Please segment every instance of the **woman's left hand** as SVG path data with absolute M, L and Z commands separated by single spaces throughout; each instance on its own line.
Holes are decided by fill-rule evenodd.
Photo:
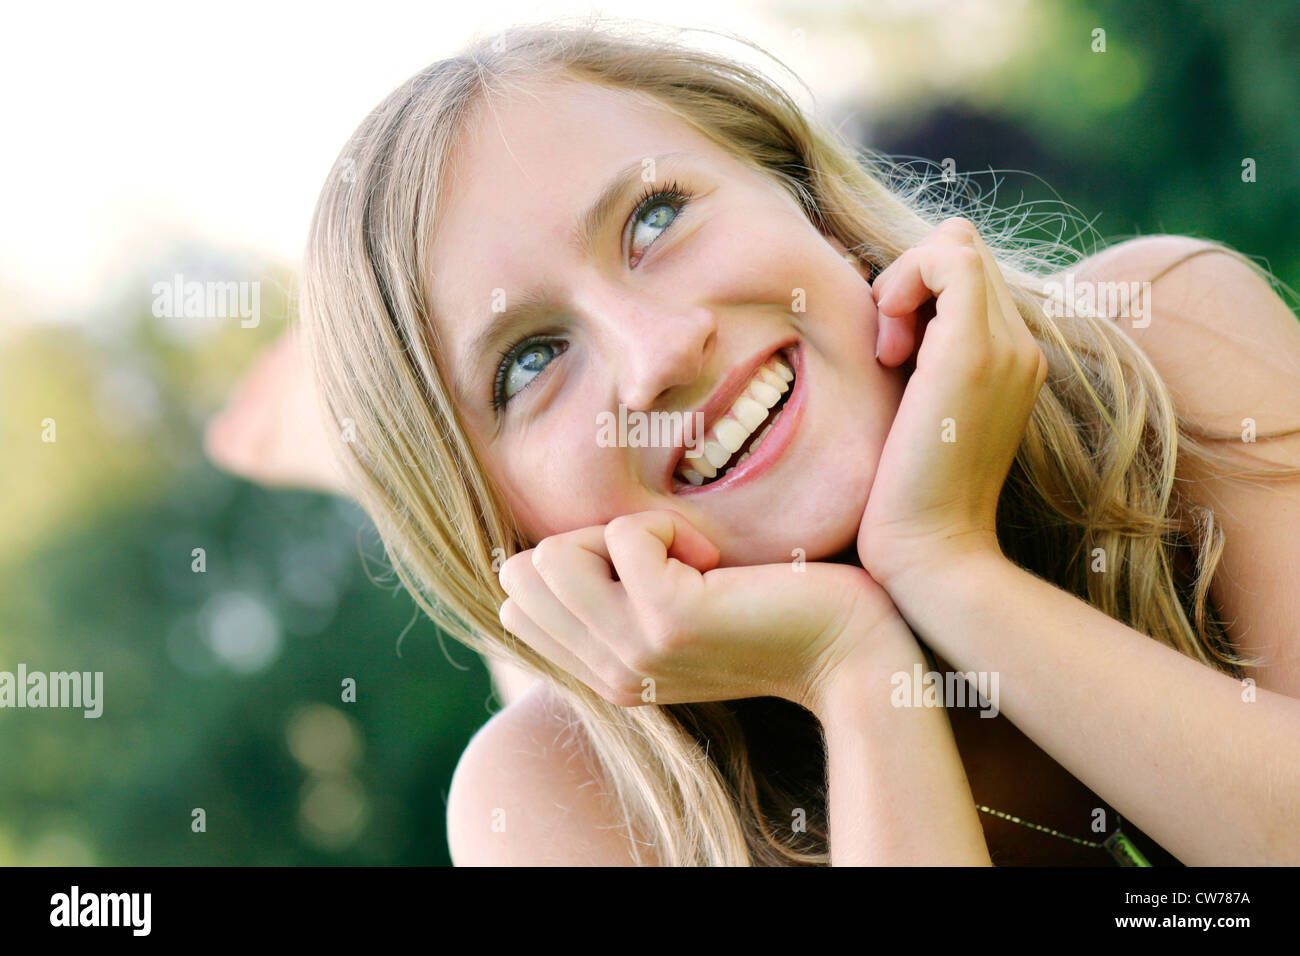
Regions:
M 1015 306 L 1000 271 L 974 226 L 966 219 L 949 219 L 882 271 L 871 288 L 879 311 L 878 360 L 887 367 L 899 366 L 915 354 L 915 366 L 883 448 L 858 535 L 858 554 L 866 571 L 887 590 L 905 573 L 975 549 L 1000 554 L 995 525 L 998 499 L 1048 369 L 1047 360 Z M 934 316 L 920 333 L 921 312 L 933 300 Z
M 921 657 L 916 641 L 887 594 L 863 569 L 848 564 L 813 562 L 719 568 L 720 550 L 680 514 L 664 509 L 616 516 L 608 523 L 555 534 L 505 560 L 499 573 L 507 597 L 500 609 L 501 624 L 539 653 L 618 707 L 776 696 L 797 703 L 820 718 L 829 697 L 852 689 L 865 672 L 910 665 Z

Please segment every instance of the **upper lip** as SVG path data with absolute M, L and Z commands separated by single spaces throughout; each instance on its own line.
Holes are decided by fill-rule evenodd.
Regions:
M 694 437 L 698 441 L 727 413 L 735 402 L 746 390 L 759 368 L 767 363 L 773 356 L 797 343 L 797 337 L 774 346 L 769 346 L 734 367 L 708 399 L 696 408 L 687 410 L 688 421 L 693 421 L 697 412 L 703 414 L 704 428 Z M 666 478 L 667 484 L 671 488 L 673 476 L 685 453 L 685 434 L 680 443 L 669 454 Z

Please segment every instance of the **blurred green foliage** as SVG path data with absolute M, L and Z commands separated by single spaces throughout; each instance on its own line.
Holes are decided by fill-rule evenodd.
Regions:
M 1028 5 L 1033 15 L 1017 51 L 979 82 L 879 118 L 871 147 L 935 161 L 952 156 L 959 173 L 974 174 L 973 186 L 987 195 L 995 190 L 999 207 L 1038 202 L 1037 212 L 1050 211 L 1057 198 L 1071 205 L 1095 232 L 1063 236 L 1084 253 L 1130 236 L 1159 233 L 1184 234 L 1221 241 L 1264 263 L 1285 284 L 1300 290 L 1300 126 L 1293 121 L 1300 98 L 1300 4 L 1291 1 L 1216 3 L 1193 0 L 1044 0 Z M 1254 182 L 1243 181 L 1243 161 L 1255 160 Z M 1105 52 L 1095 51 L 1097 29 L 1104 30 Z
M 29 326 L 0 338 L 0 503 L 0 669 L 104 671 L 105 708 L 97 721 L 74 711 L 0 711 L 0 863 L 289 864 L 446 863 L 445 798 L 454 764 L 470 735 L 498 705 L 479 659 L 442 637 L 384 573 L 382 547 L 357 508 L 326 496 L 265 489 L 219 474 L 200 455 L 200 429 L 254 355 L 282 330 L 294 310 L 284 270 L 240 262 L 222 272 L 220 254 L 184 247 L 173 260 L 141 268 L 133 292 L 76 326 Z M 1300 285 L 1300 127 L 1292 121 L 1300 96 L 1294 57 L 1300 46 L 1300 4 L 1123 3 L 1043 0 L 1026 41 L 978 85 L 873 118 L 873 147 L 935 160 L 953 156 L 960 171 L 1023 170 L 1042 178 L 1008 175 L 996 198 L 1003 206 L 1061 196 L 1108 239 L 1161 231 L 1215 238 L 1265 260 L 1285 282 Z M 153 281 L 202 271 L 260 279 L 272 302 L 256 330 L 229 321 L 197 330 L 153 318 L 147 293 Z M 1107 53 L 1091 52 L 1091 30 L 1106 29 Z M 1242 182 L 1242 159 L 1257 161 L 1257 182 Z M 57 421 L 57 442 L 39 439 L 45 418 Z M 196 807 L 206 813 L 206 833 L 191 829 Z M 204 548 L 205 572 L 192 570 L 195 548 Z M 347 678 L 356 681 L 356 702 L 342 700 Z
M 442 637 L 386 575 L 382 547 L 359 508 L 326 495 L 269 490 L 217 472 L 200 454 L 200 425 L 239 370 L 284 327 L 285 300 L 267 311 L 262 326 L 246 330 L 231 321 L 190 342 L 161 335 L 146 303 L 126 303 L 110 339 L 94 341 L 78 329 L 35 329 L 5 342 L 0 370 L 7 512 L 0 563 L 0 669 L 103 671 L 104 715 L 87 720 L 80 710 L 0 710 L 0 864 L 446 864 L 445 797 L 453 768 L 469 736 L 498 704 L 477 656 Z M 40 440 L 45 417 L 56 420 L 55 442 Z M 192 829 L 195 808 L 204 810 L 206 832 Z M 344 679 L 355 681 L 355 702 L 344 702 Z M 281 288 L 273 273 L 263 289 Z

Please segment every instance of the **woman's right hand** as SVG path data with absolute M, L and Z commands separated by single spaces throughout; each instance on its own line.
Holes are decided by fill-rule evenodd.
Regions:
M 718 568 L 719 550 L 678 513 L 662 509 L 621 516 L 608 523 L 548 537 L 532 548 L 512 556 L 500 568 L 500 581 L 509 596 L 499 611 L 502 624 L 531 647 L 617 705 L 665 704 L 777 695 L 819 713 L 823 694 L 837 676 L 877 655 L 916 654 L 917 644 L 887 594 L 858 566 L 813 562 Z

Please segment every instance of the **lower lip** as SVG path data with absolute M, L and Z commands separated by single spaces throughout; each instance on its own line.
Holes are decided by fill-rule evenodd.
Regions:
M 734 467 L 725 477 L 704 485 L 698 486 L 683 482 L 676 494 L 683 496 L 709 493 L 715 490 L 738 488 L 761 477 L 783 453 L 792 440 L 802 414 L 805 389 L 801 346 L 797 344 L 790 352 L 795 377 L 793 389 L 782 410 L 780 417 L 756 451 L 752 452 L 745 461 Z

